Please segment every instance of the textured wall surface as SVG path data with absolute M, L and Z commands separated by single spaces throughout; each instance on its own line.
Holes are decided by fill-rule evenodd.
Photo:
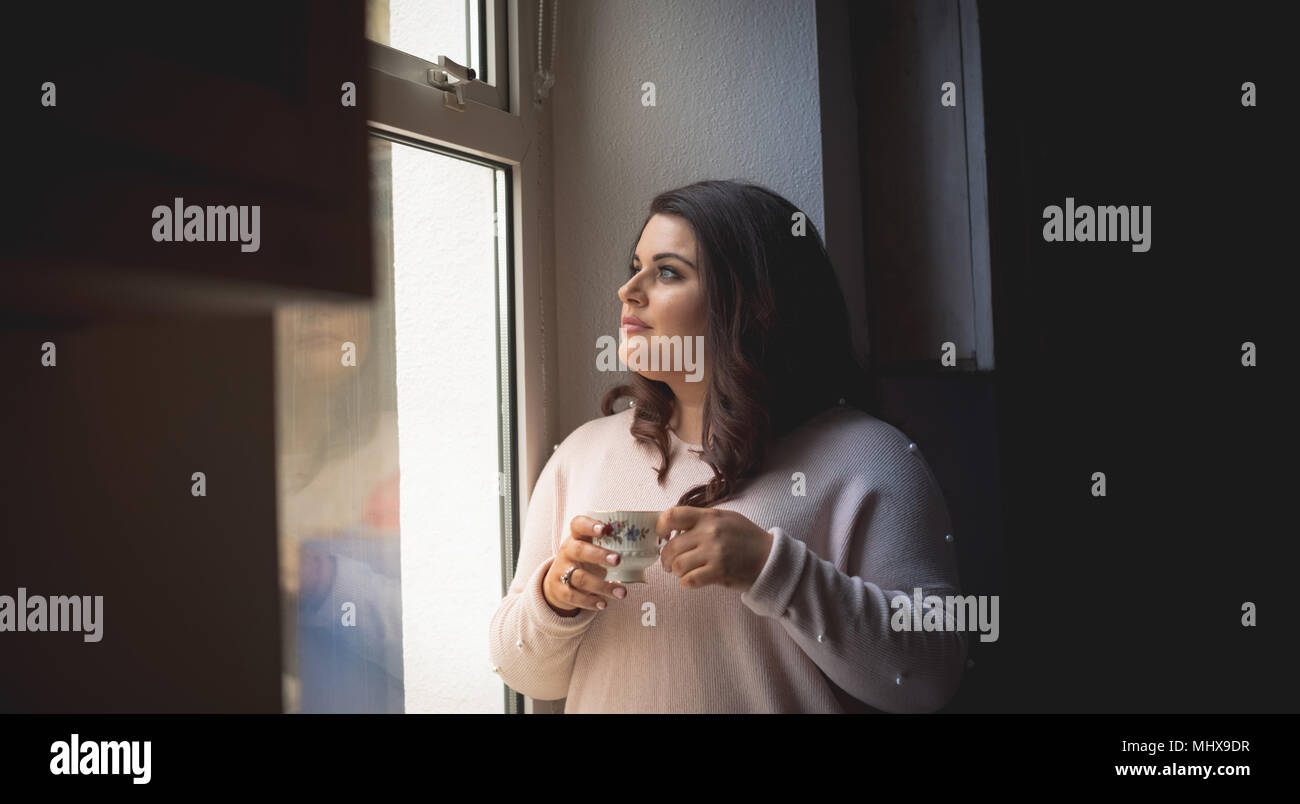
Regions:
M 625 274 L 626 260 L 653 197 L 659 192 L 704 179 L 742 179 L 766 185 L 802 209 L 821 231 L 824 225 L 815 7 L 813 0 L 756 0 L 742 4 L 709 0 L 688 3 L 659 0 L 567 0 L 561 4 L 554 98 L 556 277 L 559 350 L 559 438 L 598 415 L 603 392 L 628 376 L 596 370 L 596 341 L 601 334 L 617 338 L 621 304 L 616 295 Z M 642 106 L 643 83 L 654 82 L 656 106 Z
M 402 146 L 393 146 L 394 277 L 398 407 L 401 442 L 401 619 L 406 712 L 501 712 L 501 680 L 489 672 L 485 628 L 500 599 L 500 544 L 497 538 L 497 415 L 493 211 L 495 189 L 491 169 Z M 458 216 L 445 214 L 446 207 L 463 212 Z

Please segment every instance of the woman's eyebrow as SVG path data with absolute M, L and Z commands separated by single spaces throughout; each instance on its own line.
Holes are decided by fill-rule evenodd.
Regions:
M 672 252 L 663 252 L 653 256 L 652 260 L 657 260 L 671 257 L 679 260 L 694 269 L 696 267 L 692 262 L 677 254 Z M 640 261 L 639 256 L 634 253 L 633 260 Z

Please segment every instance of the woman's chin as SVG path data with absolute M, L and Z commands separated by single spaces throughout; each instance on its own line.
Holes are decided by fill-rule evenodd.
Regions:
M 645 351 L 637 352 L 631 350 L 627 351 L 619 350 L 618 358 L 630 374 L 637 374 L 648 380 L 669 383 L 673 382 L 686 376 L 686 372 L 676 371 L 654 370 L 644 365 L 650 362 Z
M 672 372 L 641 370 L 633 370 L 634 373 L 638 374 L 648 380 L 671 384 L 682 375 L 678 372 Z

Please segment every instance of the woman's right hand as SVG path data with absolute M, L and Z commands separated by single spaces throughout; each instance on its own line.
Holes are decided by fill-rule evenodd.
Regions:
M 607 567 L 616 566 L 620 558 L 618 554 L 593 544 L 591 539 L 601 533 L 599 528 L 608 526 L 590 517 L 579 515 L 570 521 L 570 534 L 562 543 L 543 580 L 543 594 L 549 606 L 562 616 L 576 616 L 580 610 L 599 610 L 606 606 L 605 596 L 620 599 L 626 596 L 628 590 L 621 583 L 604 581 Z M 561 576 L 575 564 L 578 568 L 571 574 L 569 586 L 561 582 Z

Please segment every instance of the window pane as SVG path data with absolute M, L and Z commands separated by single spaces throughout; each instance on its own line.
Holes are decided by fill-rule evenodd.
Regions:
M 403 678 L 399 546 L 399 479 L 394 328 L 391 272 L 389 163 L 387 148 L 371 145 L 371 184 L 374 203 L 376 298 L 372 303 L 336 304 L 300 303 L 276 309 L 276 326 L 280 544 L 284 634 L 285 704 L 286 712 L 403 712 Z
M 485 629 L 503 593 L 502 545 L 513 526 L 498 490 L 498 472 L 507 471 L 513 418 L 500 390 L 510 370 L 503 338 L 509 329 L 498 273 L 506 262 L 506 171 L 373 137 L 371 151 L 377 299 L 371 304 L 296 304 L 276 310 L 281 549 L 285 615 L 285 707 L 288 712 L 502 712 L 504 685 L 490 670 Z
M 483 76 L 480 65 L 471 62 L 471 55 L 478 57 L 478 47 L 471 48 L 471 28 L 478 26 L 478 0 L 371 0 L 367 0 L 367 35 L 370 39 L 435 63 L 439 55 L 444 55 L 460 64 L 475 67 L 481 80 Z
M 501 598 L 502 523 L 498 485 L 502 447 L 498 382 L 498 244 L 508 216 L 497 212 L 503 201 L 504 171 L 393 142 L 392 151 L 393 245 L 398 403 L 401 427 L 403 620 L 406 657 L 406 712 L 503 712 L 503 683 L 491 670 L 486 627 Z

